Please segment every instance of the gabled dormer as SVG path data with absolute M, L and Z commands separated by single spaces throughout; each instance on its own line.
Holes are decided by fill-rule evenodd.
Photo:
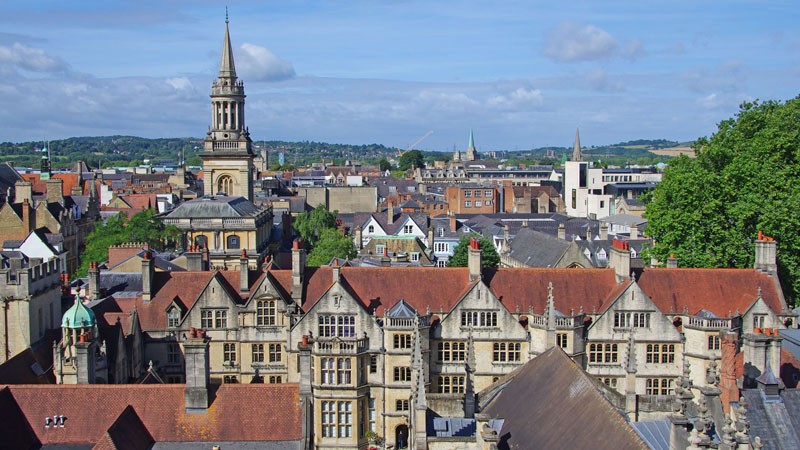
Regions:
M 589 340 L 626 339 L 629 333 L 633 333 L 636 340 L 681 341 L 681 334 L 670 319 L 655 304 L 652 300 L 639 286 L 635 279 L 624 282 L 628 285 L 612 300 L 608 307 L 591 325 L 588 330 Z

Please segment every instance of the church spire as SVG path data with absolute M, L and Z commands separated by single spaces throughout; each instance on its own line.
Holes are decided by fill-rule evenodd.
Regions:
M 221 62 L 219 74 L 219 78 L 230 78 L 234 82 L 237 76 L 236 75 L 235 67 L 232 48 L 230 41 L 229 28 L 229 22 L 227 8 L 226 9 L 226 27 L 223 45 Z
M 576 132 L 573 150 L 572 161 L 582 161 L 581 146 L 580 141 L 579 130 L 580 129 L 576 128 Z

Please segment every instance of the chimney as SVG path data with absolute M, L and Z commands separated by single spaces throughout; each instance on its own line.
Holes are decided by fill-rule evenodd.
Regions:
M 59 179 L 50 179 L 46 181 L 46 190 L 47 188 L 46 198 L 48 203 L 63 203 L 63 180 Z
M 587 224 L 586 232 L 586 236 L 585 237 L 588 242 L 589 240 L 590 242 L 592 233 L 591 232 L 591 225 L 589 224 Z
M 151 252 L 150 250 L 145 250 L 141 263 L 142 271 L 142 297 L 143 303 L 150 303 L 151 299 L 154 270 Z
M 360 225 L 355 230 L 355 243 L 356 247 L 359 251 L 363 248 L 362 239 L 363 239 L 362 235 L 363 231 Z
M 339 281 L 340 279 L 340 267 L 338 258 L 337 258 L 333 260 L 332 271 L 332 282 L 335 283 Z
M 299 356 L 299 364 L 300 380 L 299 393 L 301 398 L 306 399 L 310 398 L 312 393 L 311 382 L 313 377 L 311 363 L 311 353 L 313 345 L 308 335 L 304 335 L 302 341 L 298 344 Z
M 630 228 L 630 230 L 629 235 L 630 239 L 638 239 L 639 237 L 639 230 L 637 226 L 633 225 Z
M 435 239 L 434 226 L 431 224 L 429 224 L 428 233 L 428 248 L 432 250 L 434 247 L 434 237 Z
M 472 237 L 469 242 L 468 257 L 468 263 L 469 277 L 471 281 L 481 278 L 481 264 L 482 266 L 480 243 L 479 239 Z
M 31 203 L 33 197 L 32 190 L 32 185 L 30 182 L 20 181 L 16 181 L 14 191 L 14 203 L 21 203 L 26 200 Z M 6 200 L 10 203 L 10 199 Z
M 240 260 L 239 275 L 239 293 L 245 293 L 249 292 L 249 267 L 247 254 L 245 249 L 242 249 Z
M 387 224 L 393 224 L 394 220 L 394 213 L 393 206 L 391 201 L 388 202 L 387 213 Z
M 93 262 L 89 262 L 88 277 L 88 291 L 86 295 L 89 300 L 95 300 L 99 299 L 99 274 L 98 263 L 91 261 Z
M 599 234 L 600 240 L 607 240 L 608 238 L 608 224 L 604 222 L 600 224 L 600 232 Z
M 777 271 L 776 258 L 776 241 L 771 237 L 765 236 L 762 231 L 759 231 L 755 247 L 755 262 L 754 267 L 755 269 L 766 273 L 771 276 L 775 276 Z
M 303 246 L 303 242 L 300 238 L 293 242 L 292 253 L 292 298 L 297 306 L 301 306 L 303 298 L 302 297 L 303 292 L 304 274 L 306 262 L 306 252 Z
M 284 212 L 281 217 L 282 227 L 282 239 L 287 242 L 291 240 L 291 236 L 292 226 L 291 227 L 292 217 L 288 212 Z
M 674 254 L 670 254 L 670 255 L 667 259 L 666 263 L 666 267 L 671 269 L 678 268 L 678 263 L 677 259 Z
M 29 235 L 31 231 L 35 229 L 35 214 L 31 215 L 31 206 L 28 199 L 24 199 L 22 203 L 22 215 L 23 231 L 26 238 Z
M 203 271 L 203 262 L 202 255 L 198 246 L 190 246 L 188 250 L 185 255 L 187 260 L 187 271 Z
M 561 222 L 558 226 L 557 237 L 561 240 L 566 240 L 566 235 L 565 224 Z
M 722 403 L 723 409 L 726 413 L 730 413 L 730 403 L 739 400 L 740 393 L 737 385 L 736 374 L 736 355 L 738 352 L 738 333 L 733 331 L 726 331 L 722 330 L 720 334 L 721 362 L 719 387 L 721 391 L 720 399 Z
M 205 413 L 209 405 L 208 384 L 209 386 L 209 353 L 208 349 L 209 345 L 202 330 L 198 330 L 194 328 L 190 328 L 190 337 L 183 343 L 184 351 L 186 382 L 184 395 L 185 405 L 185 409 L 187 413 Z
M 631 271 L 630 256 L 629 243 L 615 239 L 613 239 L 609 254 L 608 263 L 608 267 L 614 269 L 617 280 L 617 282 L 621 282 L 630 277 Z
M 449 224 L 450 228 L 450 232 L 456 232 L 457 230 L 457 221 L 455 215 L 453 211 L 448 211 Z

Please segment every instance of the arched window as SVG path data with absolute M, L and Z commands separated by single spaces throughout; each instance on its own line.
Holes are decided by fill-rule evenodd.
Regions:
M 234 182 L 233 178 L 227 175 L 222 175 L 224 176 L 219 177 L 217 183 L 217 194 L 220 195 L 224 194 L 227 195 L 233 195 L 234 191 Z
M 168 311 L 167 318 L 167 324 L 169 328 L 173 328 L 178 327 L 180 319 L 180 312 L 177 308 L 173 307 Z
M 195 245 L 196 245 L 201 248 L 207 248 L 208 246 L 208 239 L 205 235 L 195 236 Z
M 368 233 L 374 233 L 374 227 L 373 225 L 369 225 L 368 229 Z
M 235 235 L 230 235 L 232 236 L 228 236 L 226 242 L 226 246 L 228 250 L 235 249 L 239 249 L 240 247 L 240 239 L 239 237 Z

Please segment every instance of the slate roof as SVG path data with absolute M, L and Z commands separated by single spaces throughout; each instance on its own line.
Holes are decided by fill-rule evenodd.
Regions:
M 244 197 L 223 196 L 207 196 L 185 202 L 170 212 L 166 217 L 171 218 L 196 218 L 219 217 L 227 218 L 248 217 L 256 216 L 262 211 L 257 207 Z
M 757 389 L 746 389 L 741 392 L 746 401 L 747 418 L 750 423 L 750 438 L 760 437 L 765 450 L 790 449 L 800 449 L 800 393 L 796 390 L 783 390 L 780 395 L 781 402 L 771 401 L 765 399 L 761 390 Z
M 227 384 L 217 387 L 210 393 L 211 403 L 206 413 L 189 414 L 184 411 L 184 385 L 53 385 L 43 386 L 21 385 L 7 386 L 0 390 L 0 416 L 19 421 L 19 414 L 14 412 L 15 407 L 21 411 L 23 421 L 33 428 L 34 438 L 46 445 L 65 443 L 80 444 L 107 442 L 106 433 L 111 438 L 123 436 L 134 430 L 141 431 L 141 427 L 127 409 L 131 408 L 143 426 L 156 442 L 205 442 L 207 447 L 209 441 L 298 441 L 302 440 L 301 405 L 298 385 L 293 383 L 279 384 Z M 42 426 L 43 417 L 63 414 L 67 419 L 64 427 L 55 429 Z
M 510 242 L 510 251 L 507 255 L 529 267 L 555 267 L 562 258 L 570 246 L 570 242 L 556 238 L 548 234 L 532 230 L 528 228 L 521 228 Z
M 522 448 L 535 448 L 550 449 L 563 448 L 607 450 L 649 449 L 647 445 L 617 409 L 604 397 L 602 389 L 598 382 L 575 364 L 559 347 L 553 347 L 526 364 L 513 375 L 481 411 L 491 417 L 505 419 L 500 434 L 499 449 Z

